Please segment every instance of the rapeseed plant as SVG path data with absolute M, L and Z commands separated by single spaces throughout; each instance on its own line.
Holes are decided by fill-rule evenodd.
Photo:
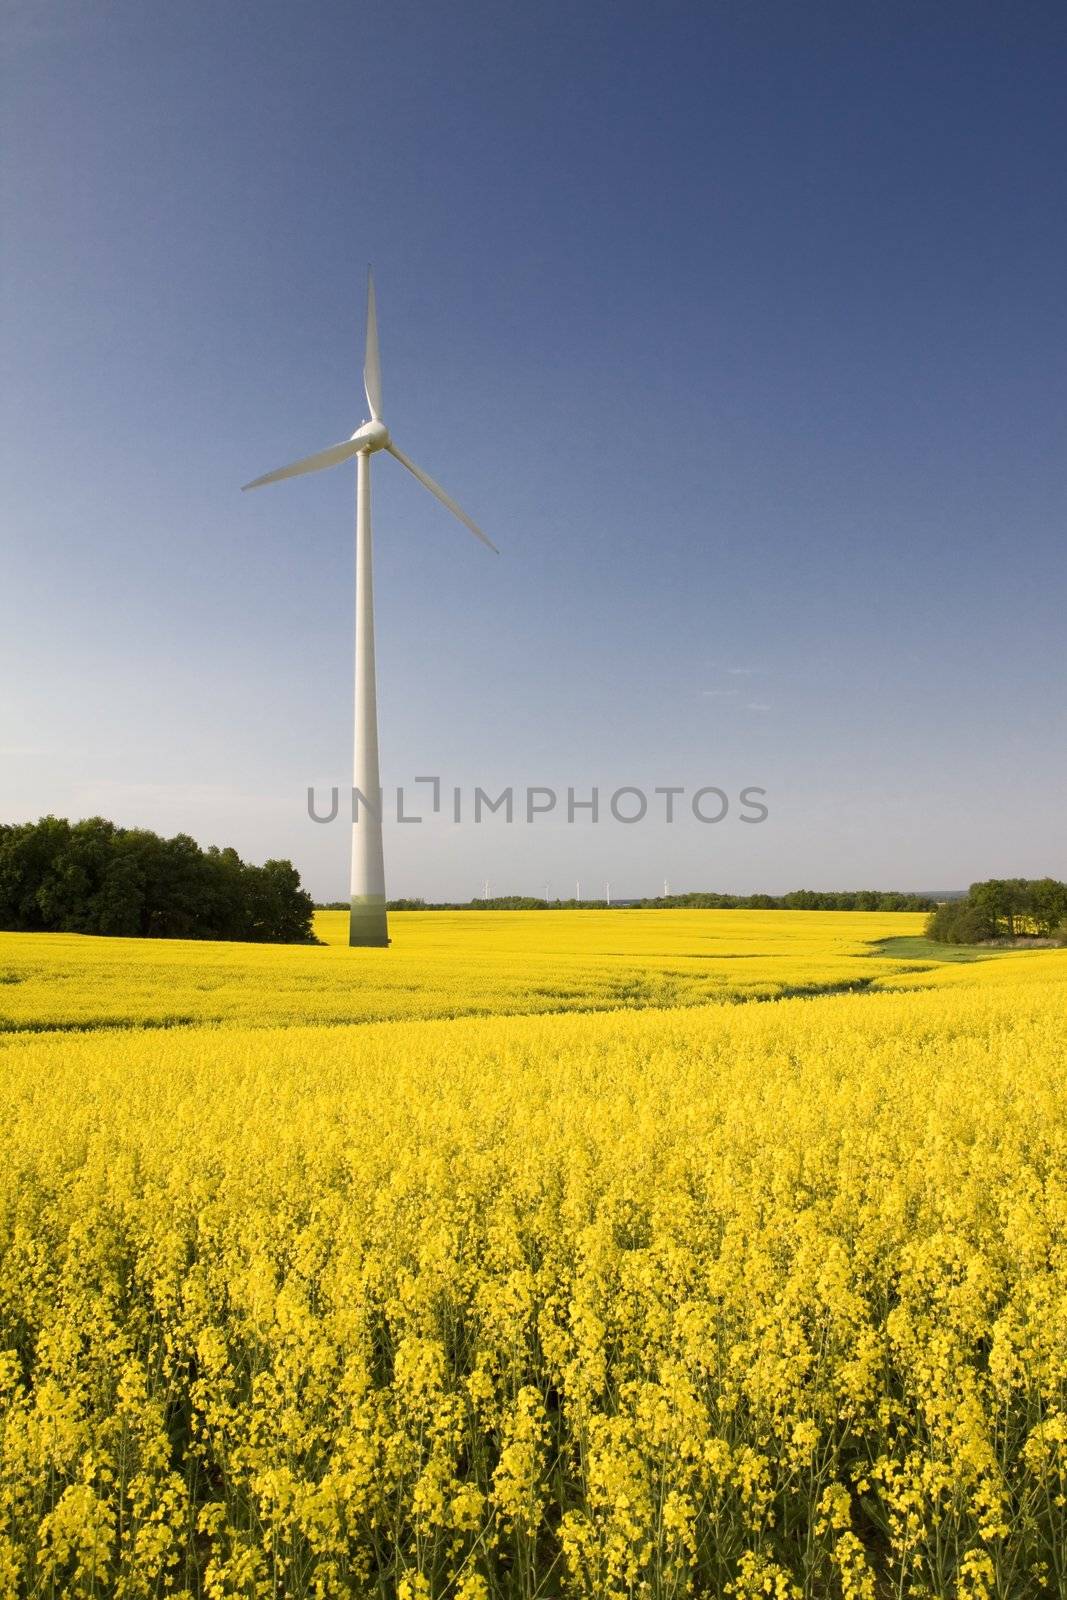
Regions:
M 581 1014 L 496 1015 L 373 1022 L 375 999 L 358 1025 L 266 1026 L 295 1004 L 294 971 L 281 955 L 280 1010 L 263 965 L 264 1016 L 242 1027 L 243 1002 L 205 1026 L 7 1033 L 0 1044 L 0 1596 L 421 1597 L 437 1600 L 564 1596 L 882 1600 L 883 1595 L 1012 1600 L 1067 1592 L 1067 956 L 1056 951 L 910 975 L 851 949 L 836 917 L 809 970 L 866 962 L 890 990 L 748 1005 L 698 1004 L 694 924 L 705 912 L 664 917 L 655 958 L 639 949 L 657 925 L 636 923 L 622 961 L 684 973 L 676 1008 L 606 1009 L 619 966 Z M 486 1004 L 523 1005 L 518 928 L 490 955 Z M 791 933 L 770 913 L 747 961 L 801 961 Z M 469 959 L 427 949 L 429 1011 Z M 84 983 L 99 941 L 83 941 L 82 978 L 57 959 L 53 1015 L 72 1018 L 62 985 Z M 574 948 L 562 963 L 577 987 L 597 961 Z M 119 1003 L 114 993 L 78 1002 L 98 1020 Z M 143 1021 L 151 957 L 135 972 Z M 402 956 L 404 980 L 417 985 L 418 961 Z M 174 997 L 156 988 L 157 1021 Z

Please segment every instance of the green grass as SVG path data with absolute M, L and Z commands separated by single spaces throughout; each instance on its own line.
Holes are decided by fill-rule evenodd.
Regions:
M 939 964 L 951 962 L 970 962 L 991 959 L 1010 954 L 1019 954 L 1018 950 L 1007 948 L 995 948 L 988 945 L 955 945 L 942 943 L 920 936 L 896 936 L 873 942 L 870 948 L 872 955 L 908 960 L 930 960 Z

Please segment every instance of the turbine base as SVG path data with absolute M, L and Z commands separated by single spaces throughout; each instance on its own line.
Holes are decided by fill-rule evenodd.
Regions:
M 348 943 L 350 947 L 386 947 L 391 943 L 388 934 L 386 904 L 385 897 L 381 895 L 351 896 L 349 934 Z

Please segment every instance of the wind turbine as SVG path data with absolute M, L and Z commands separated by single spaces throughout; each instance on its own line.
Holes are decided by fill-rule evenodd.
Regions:
M 498 554 L 494 545 L 448 494 L 397 447 L 382 419 L 381 372 L 373 276 L 368 272 L 366 336 L 363 377 L 370 417 L 346 440 L 258 478 L 243 487 L 247 490 L 331 467 L 355 457 L 357 470 L 356 503 L 355 733 L 349 946 L 387 946 L 388 939 L 382 836 L 382 809 L 379 770 L 373 617 L 370 482 L 371 456 L 386 450 L 426 488 L 486 546 Z

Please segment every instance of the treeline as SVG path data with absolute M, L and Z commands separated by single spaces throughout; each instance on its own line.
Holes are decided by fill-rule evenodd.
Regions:
M 982 943 L 1000 939 L 1033 938 L 1056 938 L 1067 943 L 1067 884 L 1051 878 L 1032 880 L 1014 878 L 985 880 L 971 885 L 965 898 L 940 904 L 932 913 L 927 926 L 927 936 L 939 942 L 958 944 Z
M 877 890 L 831 891 L 797 890 L 778 897 L 760 893 L 744 896 L 711 892 L 696 892 L 639 900 L 631 903 L 640 907 L 675 907 L 684 908 L 853 911 L 929 911 L 937 904 L 931 897 L 919 894 Z
M 148 830 L 121 828 L 99 816 L 76 823 L 49 815 L 33 823 L 0 826 L 0 928 L 9 931 L 45 931 L 137 937 L 185 938 L 288 943 L 313 942 L 313 900 L 300 887 L 299 873 L 288 860 L 270 860 L 260 867 L 244 863 L 233 848 L 204 850 L 186 833 L 167 840 Z
M 931 911 L 937 903 L 931 896 L 880 890 L 836 891 L 797 890 L 781 896 L 758 894 L 744 896 L 702 891 L 675 895 L 612 902 L 613 908 L 676 908 L 875 911 Z M 607 903 L 604 899 L 570 899 L 553 901 L 531 896 L 501 896 L 460 902 L 429 902 L 419 898 L 403 898 L 388 902 L 389 911 L 468 910 L 528 910 L 603 909 Z M 347 901 L 325 903 L 320 909 L 348 910 Z
M 450 902 L 428 903 L 421 899 L 400 899 L 388 903 L 388 909 L 400 911 L 409 910 L 532 910 L 561 909 L 561 902 L 550 902 L 541 898 L 515 895 L 475 899 L 468 902 Z
M 521 896 L 503 896 L 462 902 L 428 902 L 421 898 L 404 897 L 387 901 L 387 911 L 435 911 L 480 910 L 534 910 L 557 909 L 589 904 L 603 907 L 603 902 L 551 902 L 537 897 Z M 320 902 L 316 909 L 349 911 L 349 902 L 345 901 Z

